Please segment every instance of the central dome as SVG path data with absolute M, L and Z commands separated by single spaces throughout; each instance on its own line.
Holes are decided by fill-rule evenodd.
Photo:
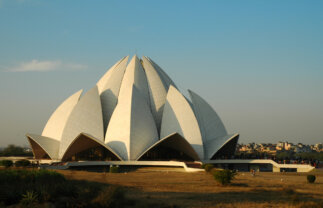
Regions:
M 139 59 L 136 55 L 128 62 L 128 56 L 123 58 L 110 68 L 97 83 L 96 85 L 81 97 L 82 90 L 77 92 L 63 102 L 50 117 L 41 135 L 26 134 L 36 159 L 68 160 L 77 160 L 84 156 L 89 159 L 104 160 L 123 160 L 127 161 L 144 160 L 167 160 L 171 159 L 184 160 L 207 160 L 225 156 L 230 156 L 234 154 L 235 148 L 239 135 L 229 135 L 218 115 L 207 102 L 195 93 L 189 90 L 191 100 L 185 97 L 178 89 L 175 84 L 165 72 L 153 61 L 145 56 Z

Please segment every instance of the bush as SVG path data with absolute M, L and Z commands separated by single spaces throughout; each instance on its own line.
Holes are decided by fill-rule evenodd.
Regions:
M 2 169 L 0 172 L 0 207 L 15 205 L 12 207 L 37 207 L 48 202 L 54 207 L 106 207 L 107 204 L 110 207 L 122 207 L 121 204 L 124 203 L 123 194 L 123 190 L 118 187 L 93 182 L 73 180 L 67 180 L 62 174 L 52 171 L 41 169 L 42 170 L 12 169 Z
M 316 179 L 315 175 L 307 175 L 307 181 L 310 183 L 314 183 Z
M 13 165 L 13 161 L 9 160 L 2 160 L 1 162 L 0 160 L 0 165 L 5 167 L 8 168 L 12 166 Z
M 39 193 L 39 200 L 44 201 L 42 197 L 45 192 L 51 196 L 49 198 L 55 195 L 59 190 L 59 186 L 66 186 L 66 181 L 63 175 L 53 171 L 43 170 L 36 170 L 32 171 L 24 170 L 16 170 L 9 169 L 5 170 L 0 170 L 0 203 L 7 205 L 16 204 L 20 202 L 26 204 L 28 204 L 33 197 L 34 197 L 36 193 Z M 61 190 L 65 190 L 67 188 L 61 188 Z M 25 199 L 22 201 L 23 197 Z
M 119 173 L 119 167 L 117 166 L 110 166 L 110 168 L 109 172 L 112 173 Z
M 34 207 L 37 202 L 38 202 L 37 195 L 35 192 L 31 191 L 27 191 L 25 195 L 24 193 L 22 196 L 22 198 L 20 202 L 24 207 Z
M 18 160 L 20 161 L 16 161 L 15 164 L 16 167 L 26 167 L 30 165 L 31 164 L 29 160 Z
M 232 179 L 234 179 L 234 178 L 236 174 L 236 172 L 229 170 L 218 170 L 220 171 L 215 171 L 213 174 L 215 180 L 221 184 L 223 185 L 227 185 L 230 184 Z
M 204 164 L 203 163 L 202 168 L 204 168 L 206 172 L 210 172 L 214 167 L 214 165 L 212 164 Z

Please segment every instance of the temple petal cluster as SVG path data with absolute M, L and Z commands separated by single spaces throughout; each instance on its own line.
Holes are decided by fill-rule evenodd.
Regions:
M 139 58 L 135 55 L 128 64 L 129 56 L 123 58 L 110 68 L 97 83 L 93 88 L 83 94 L 82 89 L 68 98 L 56 109 L 47 122 L 41 135 L 30 134 L 26 135 L 31 146 L 35 159 L 49 159 L 57 161 L 90 160 L 117 160 L 126 161 L 149 160 L 181 160 L 200 161 L 233 156 L 239 136 L 235 134 L 229 135 L 226 130 L 219 116 L 205 100 L 195 93 L 189 90 L 190 99 L 184 96 L 178 89 L 175 84 L 165 72 L 154 61 L 147 57 Z

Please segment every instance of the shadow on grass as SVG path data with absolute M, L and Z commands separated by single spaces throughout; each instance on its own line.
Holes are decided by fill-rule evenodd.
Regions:
M 97 166 L 83 166 L 77 167 L 79 166 L 71 167 L 70 167 L 66 170 L 77 171 L 84 171 L 91 172 L 102 173 L 107 172 L 108 174 L 110 166 L 106 165 L 105 166 L 101 165 Z M 119 166 L 118 171 L 118 172 L 122 173 L 135 172 L 142 168 L 143 167 L 135 166 Z
M 229 186 L 240 187 L 249 187 L 249 185 L 245 183 L 233 183 Z

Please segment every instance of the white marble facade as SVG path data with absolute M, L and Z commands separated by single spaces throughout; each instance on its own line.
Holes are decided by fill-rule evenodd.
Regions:
M 195 93 L 189 90 L 191 100 L 187 98 L 181 93 L 168 75 L 153 61 L 145 56 L 140 59 L 135 55 L 128 64 L 129 55 L 119 61 L 106 72 L 93 88 L 81 96 L 82 89 L 65 100 L 54 112 L 49 119 L 41 135 L 27 134 L 27 138 L 33 150 L 35 158 L 40 159 L 46 155 L 54 160 L 61 160 L 71 153 L 87 149 L 87 147 L 81 147 L 82 144 L 95 144 L 103 146 L 121 160 L 126 161 L 137 161 L 147 152 L 160 145 L 172 145 L 173 149 L 183 152 L 195 160 L 209 160 L 225 145 L 238 135 L 228 135 L 226 130 L 219 116 L 207 102 Z

